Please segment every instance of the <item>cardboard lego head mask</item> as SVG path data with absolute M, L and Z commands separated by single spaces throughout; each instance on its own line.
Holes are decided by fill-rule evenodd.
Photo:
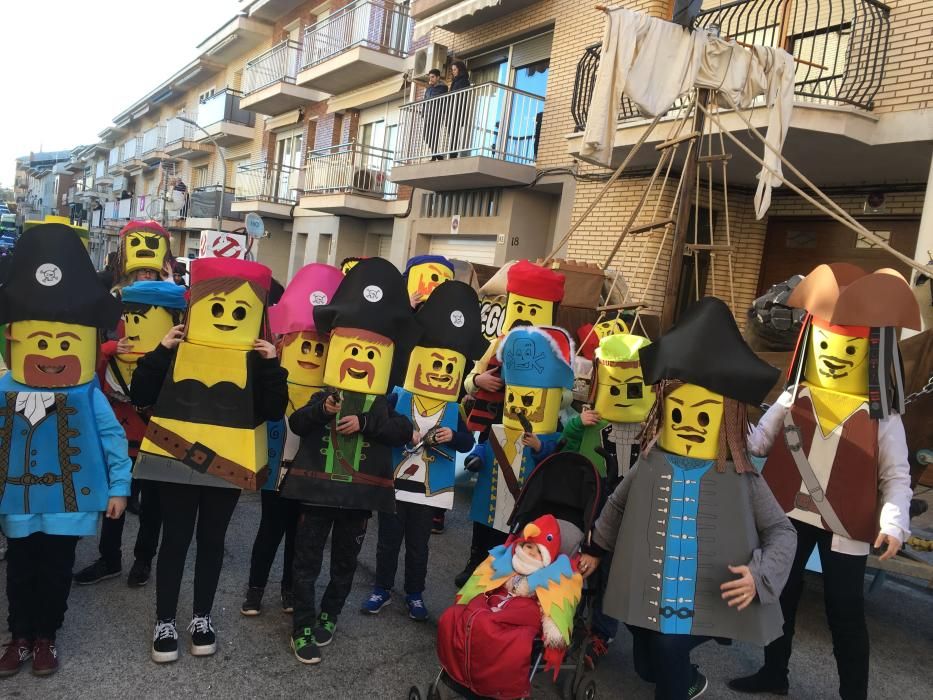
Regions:
M 647 338 L 629 334 L 617 334 L 608 336 L 602 339 L 596 351 L 596 381 L 594 409 L 599 413 L 602 419 L 615 423 L 640 423 L 645 420 L 655 400 L 653 388 L 645 383 L 638 355 L 640 349 L 651 343 Z
M 166 261 L 172 262 L 169 247 L 170 237 L 163 227 L 155 221 L 133 221 L 129 223 L 120 231 L 122 270 L 124 276 L 140 270 L 152 270 L 159 273 L 166 268 Z
M 573 341 L 567 332 L 558 327 L 520 327 L 509 332 L 497 348 L 497 356 L 502 364 L 501 376 L 505 384 L 503 414 L 503 425 L 514 430 L 525 430 L 521 420 L 527 421 L 534 433 L 556 432 L 563 391 L 572 389 L 574 377 L 571 365 L 574 350 Z
M 869 382 L 869 331 L 868 327 L 848 326 L 835 326 L 814 317 L 807 342 L 804 375 L 807 382 L 815 386 L 852 395 L 867 395 Z
M 683 384 L 664 397 L 659 444 L 661 448 L 674 454 L 700 459 L 715 459 L 719 453 L 719 441 L 724 412 L 724 397 L 697 385 Z
M 405 274 L 407 290 L 410 297 L 416 293 L 421 294 L 421 302 L 426 301 L 434 290 L 443 283 L 452 280 L 454 276 L 453 266 L 446 257 L 434 255 L 424 255 L 411 258 L 407 263 Z
M 522 259 L 509 268 L 508 272 L 506 309 L 503 329 L 507 332 L 520 326 L 541 326 L 554 324 L 556 305 L 564 298 L 564 275 Z

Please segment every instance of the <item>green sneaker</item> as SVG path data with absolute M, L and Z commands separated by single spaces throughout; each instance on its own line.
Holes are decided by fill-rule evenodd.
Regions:
M 315 664 L 320 663 L 322 657 L 312 631 L 311 627 L 306 627 L 293 634 L 290 643 L 296 657 L 302 664 Z
M 336 628 L 336 620 L 331 618 L 327 612 L 321 612 L 317 618 L 316 625 L 313 631 L 314 640 L 319 647 L 326 646 L 332 642 Z

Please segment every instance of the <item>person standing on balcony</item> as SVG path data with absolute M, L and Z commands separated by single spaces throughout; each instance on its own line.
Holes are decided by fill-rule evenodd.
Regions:
M 443 156 L 437 153 L 440 128 L 441 109 L 439 103 L 435 102 L 423 107 L 422 113 L 424 121 L 423 133 L 425 143 L 428 147 L 432 161 L 442 160 Z M 428 86 L 425 91 L 423 99 L 427 101 L 448 93 L 448 87 L 441 79 L 440 71 L 435 68 L 428 72 Z
M 459 154 L 459 148 L 460 144 L 469 145 L 470 111 L 466 101 L 469 97 L 463 96 L 458 99 L 452 98 L 448 106 L 448 131 L 450 158 L 456 158 Z M 451 66 L 452 81 L 449 89 L 451 93 L 472 87 L 465 62 L 457 60 Z M 465 156 L 469 155 L 469 148 L 462 150 Z M 461 137 L 461 132 L 465 127 L 468 132 Z

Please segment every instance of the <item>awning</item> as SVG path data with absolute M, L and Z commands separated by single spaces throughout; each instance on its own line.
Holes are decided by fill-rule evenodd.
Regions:
M 405 87 L 405 80 L 397 76 L 393 76 L 359 89 L 330 98 L 328 102 L 327 113 L 342 112 L 352 108 L 361 109 L 379 104 L 392 98 L 400 96 Z
M 424 19 L 416 24 L 413 33 L 413 38 L 417 39 L 428 34 L 434 27 L 443 27 L 463 18 L 474 14 L 482 10 L 502 4 L 502 0 L 464 0 L 456 5 Z

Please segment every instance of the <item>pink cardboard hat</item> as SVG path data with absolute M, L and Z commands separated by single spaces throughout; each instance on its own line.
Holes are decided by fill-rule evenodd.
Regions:
M 280 301 L 268 310 L 269 321 L 272 332 L 278 335 L 284 335 L 289 333 L 315 330 L 313 307 L 329 303 L 333 297 L 334 293 L 344 277 L 340 269 L 329 265 L 318 263 L 311 263 L 300 269 L 288 285 Z

